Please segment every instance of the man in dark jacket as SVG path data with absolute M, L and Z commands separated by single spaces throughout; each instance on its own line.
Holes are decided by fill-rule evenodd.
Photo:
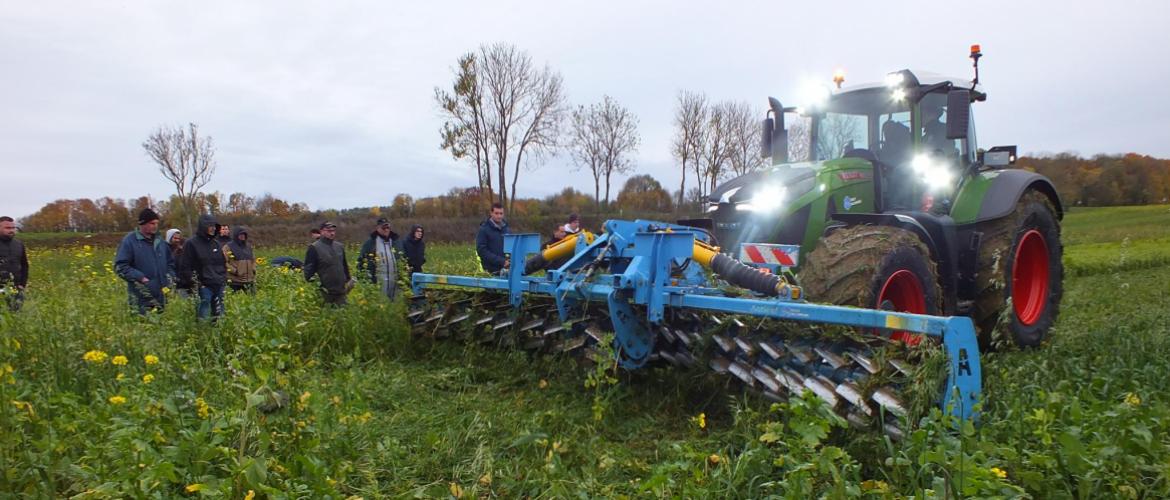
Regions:
M 357 264 L 359 276 L 371 283 L 379 284 L 384 295 L 393 300 L 397 294 L 397 259 L 395 246 L 400 235 L 392 231 L 391 225 L 387 219 L 379 218 L 376 222 L 375 229 L 361 247 Z
M 324 303 L 335 306 L 341 306 L 346 304 L 346 297 L 353 284 L 343 246 L 340 242 L 335 242 L 336 232 L 336 225 L 330 222 L 324 222 L 320 228 L 322 236 L 307 249 L 303 270 L 306 281 L 313 281 L 315 276 L 319 283 Z
M 482 268 L 490 274 L 497 274 L 510 266 L 510 260 L 504 253 L 504 235 L 509 234 L 508 224 L 504 218 L 504 209 L 500 203 L 494 203 L 491 208 L 490 217 L 481 223 L 476 238 L 476 250 Z
M 23 302 L 23 292 L 28 282 L 29 264 L 26 249 L 21 241 L 15 238 L 16 226 L 14 219 L 3 215 L 0 219 L 0 295 L 4 296 L 10 310 L 14 312 L 19 310 Z
M 210 318 L 214 321 L 223 315 L 224 309 L 223 302 L 224 288 L 226 280 L 226 261 L 217 237 L 220 226 L 212 215 L 203 215 L 200 219 L 196 234 L 185 243 L 180 267 L 186 275 L 180 279 L 181 284 L 186 280 L 193 280 L 194 286 L 198 291 L 199 300 L 196 310 L 198 320 Z
M 411 228 L 410 232 L 402 245 L 403 249 L 411 274 L 418 272 L 423 272 L 422 267 L 426 262 L 425 255 L 424 227 L 415 223 Z
M 254 294 L 254 287 L 256 276 L 256 262 L 253 252 L 253 247 L 249 242 L 249 232 L 244 226 L 238 226 L 232 233 L 232 241 L 222 247 L 226 264 L 228 285 L 233 292 L 244 291 Z
M 159 215 L 150 208 L 145 208 L 138 214 L 138 228 L 124 237 L 117 250 L 114 261 L 115 272 L 127 282 L 129 302 L 132 307 L 137 307 L 139 314 L 146 314 L 147 310 L 160 311 L 165 307 L 166 298 L 162 288 L 170 286 L 171 276 L 176 272 L 169 245 L 158 236 Z
M 224 224 L 219 226 L 217 230 L 217 240 L 221 245 L 226 245 L 232 241 L 232 235 L 231 229 L 229 225 Z

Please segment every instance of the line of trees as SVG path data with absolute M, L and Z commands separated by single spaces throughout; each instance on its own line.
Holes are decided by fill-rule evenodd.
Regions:
M 148 207 L 157 211 L 173 226 L 204 213 L 210 213 L 238 223 L 261 223 L 294 219 L 311 214 L 306 204 L 290 202 L 267 193 L 257 197 L 239 193 L 228 195 L 218 192 L 196 194 L 191 201 L 174 194 L 165 200 L 157 200 L 147 196 L 126 200 L 108 197 L 96 199 L 59 199 L 47 204 L 33 214 L 22 219 L 23 230 L 38 232 L 110 232 L 125 231 L 135 226 L 138 212 Z
M 720 181 L 764 167 L 764 160 L 759 153 L 759 121 L 748 103 L 740 101 L 710 102 L 704 93 L 683 90 L 677 95 L 674 121 L 675 133 L 672 145 L 672 155 L 679 163 L 681 170 L 679 189 L 675 195 L 678 205 L 683 205 L 690 200 L 699 200 L 713 191 Z M 696 186 L 689 191 L 686 187 L 687 176 L 693 174 Z
M 1098 155 L 1087 159 L 1070 153 L 1033 157 L 1020 157 L 1016 166 L 1033 170 L 1046 176 L 1053 181 L 1064 203 L 1069 206 L 1104 206 L 1158 204 L 1170 202 L 1170 161 L 1133 153 L 1122 155 Z

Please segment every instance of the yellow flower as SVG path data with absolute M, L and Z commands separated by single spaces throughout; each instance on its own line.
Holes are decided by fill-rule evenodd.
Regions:
M 708 457 L 708 461 L 710 465 L 714 466 L 719 464 L 722 460 L 721 456 L 717 454 L 712 454 Z
M 310 398 L 311 397 L 311 393 L 309 391 L 305 391 L 299 398 L 299 402 L 302 406 L 306 404 Z
M 120 372 L 116 374 L 116 381 L 120 381 L 124 379 L 125 378 L 125 374 Z
M 463 498 L 463 491 L 461 487 L 456 483 L 452 482 L 449 486 L 449 491 L 453 497 L 458 498 Z
M 255 494 L 254 490 L 248 490 L 247 494 L 245 495 L 244 500 L 252 500 L 255 498 Z
M 147 365 L 154 365 L 159 363 L 159 359 L 156 355 L 148 354 L 144 356 L 144 360 Z
M 545 379 L 541 379 L 539 382 L 538 387 L 541 389 L 545 389 L 549 386 L 549 382 Z
M 128 360 L 125 356 L 121 355 L 116 355 L 110 362 L 115 365 L 119 365 L 119 366 L 128 364 Z
M 150 373 L 145 373 L 142 378 L 142 382 L 145 384 L 149 384 L 155 379 L 154 375 Z
M 1000 479 L 1005 479 L 1007 476 L 1007 472 L 997 467 L 992 467 L 990 470 L 996 477 Z
M 195 483 L 186 486 L 184 490 L 188 493 L 193 493 L 201 491 L 204 486 L 200 483 Z
M 108 400 L 110 404 L 119 405 L 126 403 L 127 399 L 125 397 L 118 395 L 114 395 L 116 396 L 111 396 Z
M 197 414 L 199 417 L 204 419 L 208 418 L 210 412 L 210 408 L 204 400 L 203 398 L 196 398 L 195 403 Z
M 879 480 L 866 480 L 862 482 L 861 487 L 863 492 L 871 491 L 875 491 L 884 493 L 889 491 L 889 486 L 886 482 Z
M 35 413 L 33 407 L 29 402 L 14 400 L 10 402 L 19 410 L 26 410 L 31 418 Z
M 1131 392 L 1126 394 L 1124 401 L 1126 405 L 1133 406 L 1139 406 L 1142 402 L 1139 396 Z
M 108 354 L 102 351 L 98 350 L 93 350 L 86 352 L 83 356 L 83 360 L 89 362 L 97 364 L 102 363 L 108 358 Z
M 692 419 L 700 429 L 706 429 L 707 423 L 705 413 L 701 413 Z

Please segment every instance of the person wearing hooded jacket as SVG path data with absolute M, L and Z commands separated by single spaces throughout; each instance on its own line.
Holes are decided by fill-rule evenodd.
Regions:
M 239 226 L 232 231 L 231 241 L 222 247 L 227 275 L 227 284 L 233 292 L 244 291 L 254 294 L 254 287 L 256 276 L 256 263 L 252 247 L 249 243 L 249 236 L 247 228 Z
M 220 226 L 212 215 L 204 215 L 200 217 L 196 235 L 186 241 L 184 247 L 180 267 L 186 275 L 183 280 L 193 280 L 194 287 L 198 292 L 199 300 L 196 307 L 197 319 L 206 319 L 210 318 L 214 321 L 223 315 L 224 309 L 223 302 L 226 277 L 226 260 L 222 251 L 222 246 L 217 239 Z
M 397 257 L 395 248 L 399 235 L 392 230 L 389 221 L 384 218 L 380 218 L 376 221 L 375 230 L 370 235 L 369 239 L 364 242 L 359 252 L 357 267 L 360 276 L 372 283 L 380 285 L 382 293 L 392 300 L 397 296 Z
M 411 274 L 423 272 L 422 267 L 426 262 L 425 253 L 424 228 L 418 224 L 414 224 L 411 228 L 407 238 L 403 241 L 402 246 Z
M 174 264 L 169 246 L 158 234 L 159 215 L 150 208 L 145 208 L 138 216 L 138 228 L 124 237 L 116 252 L 114 265 L 117 275 L 127 282 L 129 301 L 130 305 L 137 308 L 139 314 L 145 315 L 148 310 L 160 311 L 165 307 L 166 299 L 163 289 L 169 286 L 171 277 L 174 273 Z

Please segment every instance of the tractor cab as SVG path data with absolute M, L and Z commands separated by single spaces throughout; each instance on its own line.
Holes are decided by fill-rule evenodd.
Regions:
M 871 165 L 873 182 L 872 209 L 874 213 L 904 210 L 913 210 L 945 212 L 964 172 L 976 162 L 976 143 L 974 122 L 970 110 L 971 102 L 984 100 L 986 96 L 978 85 L 966 79 L 946 77 L 926 72 L 904 70 L 888 74 L 885 82 L 828 90 L 808 106 L 797 108 L 771 107 L 775 122 L 766 128 L 773 138 L 772 144 L 765 144 L 775 166 L 798 160 L 824 163 L 849 158 L 864 160 Z M 807 125 L 801 137 L 788 138 L 786 133 L 779 135 L 790 142 L 802 141 L 779 152 L 774 146 L 777 128 L 783 128 L 783 114 L 794 114 Z M 795 158 L 786 153 L 793 150 L 805 152 L 803 158 Z

